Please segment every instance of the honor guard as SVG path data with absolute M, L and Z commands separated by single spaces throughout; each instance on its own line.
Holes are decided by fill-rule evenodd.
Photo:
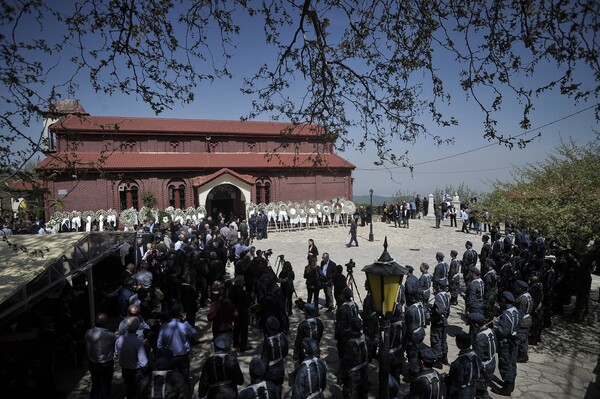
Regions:
M 239 392 L 238 399 L 281 399 L 280 389 L 270 381 L 265 381 L 264 377 L 265 377 L 267 371 L 267 367 L 261 357 L 254 357 L 249 364 L 250 385 Z
M 324 328 L 322 321 L 319 319 L 317 307 L 312 304 L 308 303 L 304 306 L 305 318 L 306 319 L 299 323 L 294 344 L 294 352 L 293 359 L 301 363 L 304 359 L 304 352 L 302 346 L 302 342 L 304 338 L 309 338 L 315 340 L 319 346 L 323 334 Z
M 515 298 L 512 293 L 505 291 L 502 295 L 500 304 L 503 310 L 498 323 L 494 331 L 497 337 L 499 344 L 498 350 L 499 358 L 499 370 L 503 381 L 501 389 L 492 389 L 496 393 L 508 396 L 513 392 L 517 371 L 518 336 L 517 335 L 518 329 L 521 319 L 518 309 L 514 307 Z
M 304 338 L 302 346 L 305 353 L 305 360 L 301 363 L 294 373 L 292 393 L 291 399 L 323 399 L 325 389 L 327 384 L 326 377 L 326 367 L 325 362 L 318 357 L 318 347 L 316 341 L 308 338 Z
M 216 399 L 235 399 L 238 394 L 237 386 L 244 384 L 244 379 L 237 358 L 229 353 L 232 343 L 232 338 L 226 334 L 221 334 L 215 338 L 214 345 L 215 353 L 206 359 L 203 365 L 199 383 L 198 394 L 199 398 Z

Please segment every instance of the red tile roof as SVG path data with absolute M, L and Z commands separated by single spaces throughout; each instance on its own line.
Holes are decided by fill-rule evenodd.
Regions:
M 224 168 L 214 173 L 209 175 L 196 177 L 192 181 L 193 186 L 201 186 L 215 179 L 224 174 L 228 174 L 237 178 L 253 186 L 255 180 L 252 176 L 238 173 L 227 168 Z
M 291 123 L 273 122 L 239 121 L 231 121 L 188 119 L 149 118 L 109 116 L 83 116 L 69 115 L 54 124 L 49 128 L 60 131 L 71 130 L 76 132 L 129 133 L 187 133 L 204 134 L 267 135 L 271 136 L 289 133 L 296 136 L 315 137 L 321 128 L 317 125 L 298 125 L 294 127 Z M 287 129 L 293 129 L 288 133 Z
M 15 181 L 11 183 L 10 184 L 9 189 L 13 191 L 28 191 L 41 190 L 45 188 L 45 182 L 41 181 Z
M 155 170 L 159 169 L 180 170 L 188 170 L 214 168 L 248 169 L 263 168 L 280 169 L 295 168 L 308 169 L 331 168 L 354 169 L 354 165 L 335 154 L 283 153 L 275 153 L 266 155 L 262 153 L 142 153 L 117 152 L 110 154 L 104 154 L 107 158 L 100 168 L 104 170 Z M 79 169 L 84 169 L 94 165 L 98 166 L 99 153 L 88 153 L 83 152 L 74 154 L 54 154 L 56 156 L 77 164 Z M 47 156 L 37 167 L 37 169 L 56 169 L 64 167 L 65 163 Z

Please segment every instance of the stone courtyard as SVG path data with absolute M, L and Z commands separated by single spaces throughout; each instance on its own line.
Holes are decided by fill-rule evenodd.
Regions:
M 273 249 L 273 255 L 270 259 L 273 269 L 277 267 L 277 256 L 281 254 L 292 263 L 296 275 L 295 286 L 298 296 L 306 300 L 306 286 L 302 277 L 306 259 L 307 239 L 313 238 L 321 254 L 328 251 L 331 259 L 338 264 L 347 264 L 351 258 L 356 264 L 354 274 L 360 297 L 364 299 L 365 274 L 360 269 L 373 262 L 381 255 L 385 236 L 388 241 L 388 251 L 398 264 L 415 266 L 415 275 L 419 275 L 418 266 L 425 261 L 434 267 L 436 251 L 442 251 L 446 256 L 446 262 L 450 259 L 449 253 L 454 248 L 462 258 L 465 241 L 473 241 L 473 247 L 478 253 L 481 247 L 481 236 L 461 233 L 459 229 L 449 227 L 449 221 L 443 221 L 440 229 L 434 228 L 434 221 L 430 219 L 411 220 L 409 229 L 395 228 L 391 225 L 377 221 L 373 224 L 374 242 L 368 242 L 369 226 L 358 228 L 359 247 L 346 248 L 346 244 L 349 240 L 349 228 L 345 226 L 317 228 L 294 231 L 270 231 L 268 239 L 256 241 L 252 244 L 262 250 Z M 543 333 L 541 345 L 530 346 L 529 363 L 518 365 L 516 387 L 512 398 L 600 398 L 599 362 L 600 346 L 599 298 L 600 276 L 593 275 L 590 310 L 587 320 L 580 324 L 568 322 L 568 316 L 573 306 L 565 307 L 565 317 L 553 317 L 553 326 Z M 342 398 L 342 392 L 334 374 L 338 368 L 336 345 L 333 336 L 333 315 L 322 308 L 320 316 L 326 327 L 321 346 L 321 357 L 326 361 L 328 368 L 328 381 L 327 398 Z M 195 395 L 202 364 L 206 356 L 212 352 L 210 325 L 206 319 L 207 309 L 202 309 L 197 316 L 200 344 L 193 348 L 191 372 Z M 452 307 L 448 330 L 449 354 L 450 362 L 455 359 L 458 352 L 453 338 L 459 330 L 469 330 L 463 321 L 464 301 L 459 297 L 459 305 Z M 260 353 L 262 334 L 255 328 L 251 328 L 249 340 L 253 349 L 242 353 L 236 353 L 244 374 L 245 382 L 249 383 L 248 366 L 251 359 Z M 89 397 L 90 378 L 87 372 L 70 392 L 69 398 Z M 378 377 L 377 360 L 369 364 L 370 384 L 369 398 L 376 398 Z M 119 370 L 116 370 L 113 385 L 113 394 L 119 398 L 124 396 L 124 388 Z M 293 343 L 297 322 L 303 318 L 302 312 L 296 308 L 290 320 L 291 331 L 287 338 Z M 286 364 L 286 373 L 293 370 L 291 351 Z M 291 390 L 286 383 L 283 390 L 284 398 L 291 397 Z M 408 384 L 402 383 L 401 396 L 408 393 Z M 445 366 L 443 372 L 449 372 L 449 367 Z M 502 396 L 490 393 L 496 399 Z M 430 344 L 427 336 L 424 343 Z

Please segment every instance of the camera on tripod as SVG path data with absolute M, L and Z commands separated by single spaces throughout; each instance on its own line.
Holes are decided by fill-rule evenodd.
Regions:
M 355 263 L 352 258 L 351 258 L 348 263 L 345 264 L 346 268 L 347 274 L 352 274 L 353 270 L 354 266 L 355 268 Z

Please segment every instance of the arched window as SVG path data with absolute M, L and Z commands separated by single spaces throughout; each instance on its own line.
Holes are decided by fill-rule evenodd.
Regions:
M 271 185 L 269 181 L 265 182 L 264 191 L 265 191 L 264 196 L 265 194 L 265 201 L 264 199 L 265 204 L 269 204 L 271 201 Z
M 132 207 L 137 210 L 139 209 L 139 194 L 138 186 L 134 183 L 129 182 L 125 182 L 119 185 L 119 193 L 120 207 L 121 211 Z
M 262 203 L 269 204 L 271 201 L 271 184 L 270 180 L 266 177 L 261 177 L 256 180 L 255 186 L 256 192 L 256 203 Z
M 261 203 L 262 201 L 262 191 L 263 187 L 261 183 L 259 182 L 255 184 L 256 196 L 256 203 Z
M 185 209 L 186 204 L 185 197 L 186 199 L 185 190 L 185 185 L 180 183 L 171 183 L 168 188 L 169 201 L 169 205 L 175 208 Z

